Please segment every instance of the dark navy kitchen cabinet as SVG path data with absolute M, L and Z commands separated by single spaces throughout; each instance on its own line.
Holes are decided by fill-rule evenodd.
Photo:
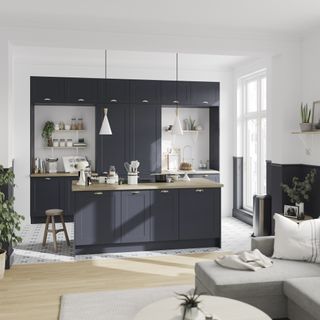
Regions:
M 131 103 L 136 103 L 141 104 L 139 103 L 150 104 L 156 104 L 160 103 L 160 81 L 152 80 L 131 80 Z
M 126 103 L 130 103 L 130 80 L 114 79 L 102 79 L 104 80 L 99 80 L 99 102 L 102 103 L 106 103 L 107 105 L 120 103 L 121 104 Z
M 120 231 L 118 218 L 120 220 L 120 194 L 117 192 L 77 192 L 75 196 L 75 214 L 74 218 L 75 224 L 75 239 L 77 246 L 88 245 L 99 245 L 120 242 Z
M 142 190 L 135 190 L 133 191 L 125 191 L 121 192 L 121 200 L 122 205 L 121 218 L 121 239 L 122 243 L 146 242 L 151 240 L 150 219 L 150 191 Z
M 179 191 L 172 189 L 164 189 L 162 190 L 157 190 L 151 191 L 151 237 L 152 241 L 161 241 L 178 240 L 178 221 L 179 199 Z
M 45 222 L 46 218 L 45 214 L 45 210 L 49 209 L 58 208 L 64 210 L 65 218 L 66 221 L 73 221 L 73 205 L 74 203 L 73 198 L 74 194 L 72 193 L 71 188 L 72 179 L 76 179 L 76 177 L 35 177 L 31 179 L 31 223 L 40 223 Z
M 161 81 L 161 104 L 164 105 L 175 105 L 173 104 L 189 105 L 190 103 L 190 84 L 189 82 L 181 81 Z
M 98 79 L 76 78 L 66 78 L 66 98 L 68 103 L 81 104 L 96 104 L 98 97 Z
M 36 104 L 36 103 L 43 104 L 56 103 L 60 103 L 65 102 L 65 78 L 49 77 L 31 77 L 31 103 Z
M 110 165 L 115 165 L 118 174 L 123 177 L 127 175 L 124 166 L 125 161 L 130 161 L 129 150 L 129 140 L 130 134 L 129 129 L 129 116 L 130 106 L 123 104 L 113 104 L 108 106 L 108 117 L 113 135 L 99 135 L 100 129 L 104 115 L 104 109 L 100 106 L 96 107 L 96 169 L 98 173 L 101 173 L 109 170 Z
M 180 190 L 179 203 L 179 238 L 183 240 L 219 238 L 220 234 L 220 189 L 186 189 Z
M 201 107 L 202 106 L 206 107 L 207 106 L 219 106 L 220 102 L 219 89 L 219 83 L 215 82 L 191 82 L 190 85 L 190 89 L 191 103 L 192 105 Z
M 131 106 L 130 115 L 130 136 L 131 138 L 129 147 L 130 151 L 131 160 L 137 160 L 140 162 L 139 173 L 140 179 L 150 179 L 150 173 L 155 172 L 159 172 L 161 167 L 161 109 L 159 105 L 154 105 L 140 104 Z

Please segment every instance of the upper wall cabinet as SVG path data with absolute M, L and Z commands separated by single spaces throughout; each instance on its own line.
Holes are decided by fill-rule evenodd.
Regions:
M 104 80 L 99 80 L 99 99 L 98 99 L 100 103 L 105 103 L 109 104 L 118 103 L 124 104 L 126 103 L 130 103 L 130 80 L 114 79 L 107 79 L 109 80 L 102 79 Z
M 220 102 L 219 91 L 219 83 L 215 82 L 191 82 L 190 84 L 191 104 L 197 106 L 219 106 Z
M 98 94 L 98 79 L 74 78 L 66 78 L 66 98 L 68 103 L 83 104 L 95 104 L 97 100 Z
M 160 81 L 148 80 L 132 80 L 131 83 L 131 102 L 136 103 L 151 104 L 155 104 L 160 103 Z
M 161 81 L 161 104 L 164 105 L 170 105 L 178 103 L 179 104 L 186 105 L 190 104 L 190 82 L 180 81 L 179 82 L 173 81 Z
M 31 77 L 31 102 L 34 103 L 44 104 L 51 103 L 60 103 L 65 102 L 65 78 L 47 77 Z

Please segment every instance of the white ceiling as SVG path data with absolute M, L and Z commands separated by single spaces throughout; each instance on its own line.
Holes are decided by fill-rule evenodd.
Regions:
M 301 36 L 320 25 L 320 0 L 314 0 L 168 0 L 50 0 L 0 0 L 0 26 L 13 26 L 45 28 L 94 30 L 115 32 L 138 33 L 148 33 L 172 35 L 177 34 L 205 36 L 226 32 L 231 33 L 239 32 L 260 34 L 290 36 Z

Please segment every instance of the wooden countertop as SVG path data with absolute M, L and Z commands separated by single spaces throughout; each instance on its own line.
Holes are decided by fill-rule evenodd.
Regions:
M 171 183 L 140 183 L 136 185 L 131 185 L 125 184 L 119 185 L 107 184 L 103 184 L 95 183 L 88 186 L 78 186 L 74 180 L 72 187 L 72 191 L 76 192 L 87 191 L 115 191 L 138 190 L 147 190 L 170 189 L 179 189 L 208 188 L 219 188 L 223 187 L 223 184 L 217 183 L 204 178 L 193 178 L 188 181 L 179 181 Z
M 77 177 L 78 175 L 78 173 L 70 173 L 62 172 L 59 172 L 55 173 L 37 173 L 39 174 L 34 173 L 29 176 L 31 177 L 62 177 Z

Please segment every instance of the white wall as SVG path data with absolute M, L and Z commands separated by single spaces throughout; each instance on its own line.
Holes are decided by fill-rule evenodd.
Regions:
M 319 28 L 303 40 L 302 45 L 302 101 L 312 107 L 313 100 L 314 101 L 320 100 L 320 32 Z M 320 135 L 309 136 L 295 136 L 296 144 L 300 154 L 299 161 L 301 163 L 316 165 L 320 165 Z M 305 147 L 302 143 L 306 143 L 306 147 L 311 149 L 311 153 L 309 156 L 305 151 Z M 296 128 L 298 128 L 298 123 L 296 123 Z M 318 104 L 317 108 L 320 108 Z

